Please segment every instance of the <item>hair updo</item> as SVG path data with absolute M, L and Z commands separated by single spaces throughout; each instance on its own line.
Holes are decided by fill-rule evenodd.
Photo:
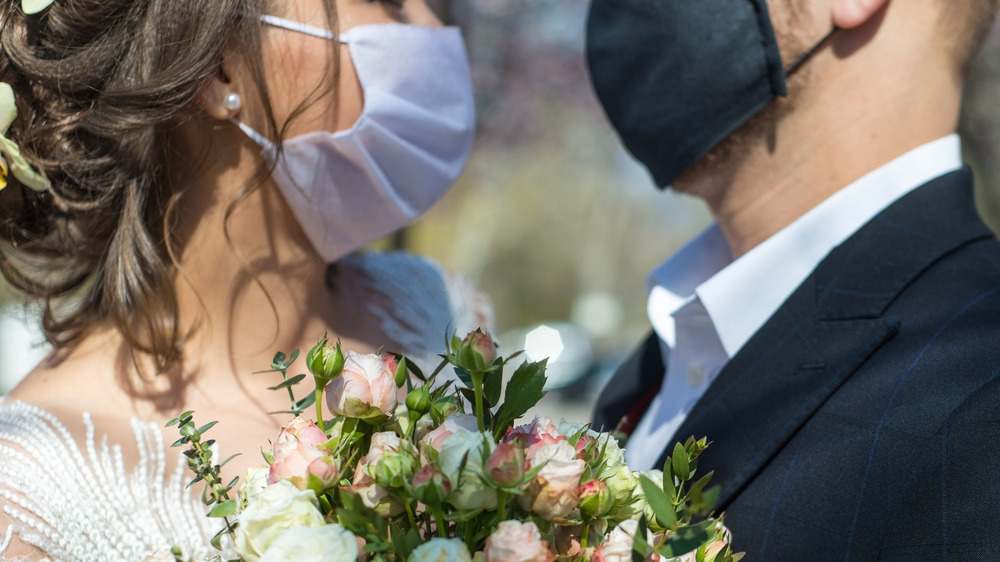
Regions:
M 0 193 L 0 271 L 15 287 L 43 304 L 42 325 L 47 339 L 58 348 L 74 344 L 99 324 L 115 326 L 133 349 L 150 355 L 160 372 L 177 362 L 183 338 L 174 283 L 176 268 L 171 256 L 171 209 L 183 186 L 171 185 L 172 156 L 168 140 L 171 127 L 186 117 L 205 118 L 195 102 L 198 92 L 216 73 L 228 47 L 244 52 L 267 113 L 269 132 L 279 137 L 264 84 L 260 50 L 261 24 L 256 16 L 265 12 L 267 0 L 57 0 L 39 15 L 24 15 L 17 0 L 7 0 L 0 9 L 0 80 L 13 86 L 19 114 L 8 134 L 29 161 L 50 179 L 51 190 L 36 194 L 11 177 L 9 186 Z M 333 0 L 324 2 L 332 18 Z

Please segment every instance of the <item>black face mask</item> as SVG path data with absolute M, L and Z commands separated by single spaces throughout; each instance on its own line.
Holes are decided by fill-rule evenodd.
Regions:
M 595 90 L 610 120 L 633 155 L 649 169 L 659 187 L 667 187 L 707 153 L 779 96 L 787 96 L 786 77 L 799 68 L 836 30 L 832 31 L 788 69 L 784 69 L 765 0 L 592 0 L 587 31 L 588 64 Z

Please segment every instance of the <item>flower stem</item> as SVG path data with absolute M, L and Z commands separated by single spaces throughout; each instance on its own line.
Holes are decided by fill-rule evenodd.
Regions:
M 436 524 L 436 530 L 439 537 L 443 538 L 447 538 L 446 520 L 443 511 L 439 505 L 432 507 L 433 514 Z
M 581 527 L 581 536 L 580 541 L 581 549 L 585 554 L 588 546 L 588 541 L 590 526 L 590 522 L 589 518 L 584 518 Z
M 414 514 L 409 498 L 405 498 L 403 503 L 409 520 L 411 529 L 418 530 Z
M 506 510 L 508 498 L 507 492 L 503 491 L 497 491 L 498 507 L 498 521 L 506 521 Z
M 470 373 L 473 383 L 475 398 L 475 414 L 477 419 L 479 432 L 485 431 L 483 404 L 483 372 L 471 371 Z
M 465 542 L 470 551 L 474 551 L 476 550 L 474 542 L 474 527 L 472 522 L 465 522 Z
M 323 391 L 318 385 L 315 390 L 315 403 L 316 409 L 317 423 L 320 429 L 325 432 L 326 430 L 323 418 L 322 409 L 322 393 Z

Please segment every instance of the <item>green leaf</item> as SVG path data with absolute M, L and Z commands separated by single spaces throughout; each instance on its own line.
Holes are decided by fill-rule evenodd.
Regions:
M 295 408 L 301 411 L 307 408 L 315 403 L 315 393 L 310 393 L 300 400 L 295 404 Z
M 197 431 L 199 434 L 203 434 L 213 427 L 218 423 L 217 421 L 213 421 L 213 422 L 208 423 L 200 427 Z
M 699 505 L 704 503 L 703 491 L 713 476 L 714 472 L 709 472 L 692 485 L 687 495 L 688 499 L 692 504 Z
M 514 422 L 537 404 L 540 399 L 545 395 L 544 386 L 546 381 L 545 372 L 547 360 L 531 363 L 527 362 L 523 364 L 515 371 L 506 387 L 504 402 L 497 412 L 492 425 L 494 435 L 499 439 Z
M 287 357 L 285 353 L 278 351 L 274 356 L 272 362 L 272 370 L 281 370 L 286 368 L 285 361 Z
M 282 382 L 272 387 L 268 387 L 269 390 L 280 390 L 286 388 L 291 387 L 297 384 L 307 377 L 305 374 L 299 374 Z
M 703 503 L 706 510 L 711 511 L 717 505 L 721 490 L 721 486 L 715 486 L 703 492 Z
M 454 367 L 454 370 L 457 376 L 468 389 L 472 389 L 473 385 L 471 374 L 465 369 L 458 367 Z
M 209 513 L 209 517 L 220 518 L 231 516 L 235 514 L 237 506 L 234 500 L 230 499 L 215 505 Z
M 657 549 L 657 553 L 669 558 L 680 556 L 697 549 L 707 542 L 712 538 L 711 530 L 714 529 L 715 521 L 709 520 L 693 526 L 681 528 L 670 539 L 666 541 Z
M 645 516 L 640 518 L 639 523 L 635 537 L 634 536 L 632 558 L 633 562 L 645 562 L 646 559 L 649 553 L 649 546 L 646 540 L 646 535 L 648 527 Z
M 390 538 L 392 543 L 393 551 L 403 560 L 409 558 L 410 550 L 405 534 L 400 532 L 393 532 Z
M 484 393 L 484 398 L 490 407 L 495 407 L 498 403 L 501 395 L 503 378 L 500 372 L 485 374 L 483 387 Z
M 679 443 L 675 447 L 671 458 L 671 462 L 674 474 L 683 482 L 690 478 L 690 467 L 688 454 L 684 446 Z
M 241 455 L 241 453 L 236 453 L 227 458 L 216 466 L 220 467 L 224 466 L 234 458 Z M 272 457 L 273 459 L 273 454 Z
M 661 526 L 668 529 L 673 527 L 677 521 L 675 509 L 672 501 L 660 487 L 646 476 L 640 476 L 640 484 L 647 502 L 651 508 Z
M 677 490 L 674 481 L 674 477 L 672 472 L 669 468 L 669 459 L 663 469 L 663 479 L 662 477 L 663 490 L 673 502 L 677 497 Z

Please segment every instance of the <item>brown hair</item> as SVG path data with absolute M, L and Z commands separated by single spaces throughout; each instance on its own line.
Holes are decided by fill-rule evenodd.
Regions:
M 14 180 L 0 195 L 0 271 L 14 286 L 44 305 L 42 324 L 47 340 L 57 347 L 73 345 L 100 323 L 115 327 L 132 349 L 149 354 L 159 372 L 177 363 L 185 333 L 179 324 L 171 234 L 172 211 L 185 186 L 170 175 L 176 164 L 169 146 L 170 130 L 181 118 L 207 119 L 194 100 L 201 89 L 218 71 L 227 48 L 244 54 L 268 118 L 267 133 L 279 144 L 287 123 L 277 124 L 270 106 L 261 59 L 261 24 L 257 15 L 266 12 L 267 0 L 56 0 L 41 15 L 24 15 L 17 1 L 9 0 L 0 7 L 0 80 L 12 84 L 20 113 L 7 136 L 20 144 L 22 153 L 51 180 L 51 190 L 39 195 Z M 336 29 L 335 0 L 324 0 L 332 29 Z M 260 184 L 247 185 L 229 210 Z M 258 179 L 270 172 L 263 164 Z M 331 71 L 338 68 L 335 54 Z
M 993 25 L 1000 7 L 1000 0 L 939 0 L 939 7 L 943 15 L 942 33 L 945 34 L 946 42 L 952 48 L 956 63 L 962 77 L 967 77 L 984 42 Z

